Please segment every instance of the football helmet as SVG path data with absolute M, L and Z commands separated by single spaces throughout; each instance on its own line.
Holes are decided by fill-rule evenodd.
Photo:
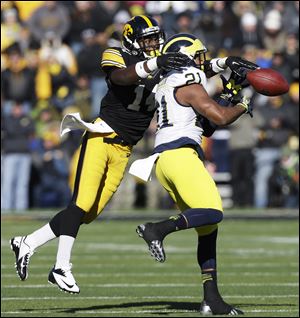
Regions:
M 186 33 L 180 33 L 175 35 L 174 35 L 167 39 L 163 46 L 162 50 L 162 54 L 170 52 L 180 52 L 185 55 L 189 57 L 191 61 L 187 66 L 194 66 L 198 67 L 202 70 L 204 70 L 204 66 L 206 59 L 206 55 L 207 49 L 200 40 L 193 35 Z M 194 59 L 199 58 L 200 62 L 199 60 L 197 64 Z
M 165 39 L 165 35 L 159 26 L 156 20 L 148 16 L 144 15 L 140 15 L 134 17 L 125 24 L 123 29 L 122 40 L 122 44 L 124 49 L 129 53 L 138 56 L 143 55 L 148 58 L 153 57 L 160 55 L 160 52 Z

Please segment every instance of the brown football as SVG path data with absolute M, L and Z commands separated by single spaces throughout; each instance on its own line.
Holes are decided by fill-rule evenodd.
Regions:
M 289 89 L 289 85 L 285 78 L 278 72 L 272 69 L 268 68 L 261 68 L 256 70 L 248 72 L 247 75 L 247 79 L 251 86 L 259 93 L 263 95 L 270 96 L 276 96 L 281 95 L 287 93 Z

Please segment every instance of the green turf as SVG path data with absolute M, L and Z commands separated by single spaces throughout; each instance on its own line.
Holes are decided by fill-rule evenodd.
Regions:
M 195 317 L 200 315 L 197 311 L 202 295 L 201 279 L 196 261 L 196 236 L 193 230 L 179 232 L 171 235 L 164 241 L 168 260 L 163 264 L 156 263 L 148 254 L 144 241 L 138 238 L 135 232 L 138 221 L 110 221 L 96 222 L 82 227 L 73 251 L 73 272 L 82 291 L 78 296 L 62 293 L 54 286 L 47 283 L 48 273 L 55 261 L 57 241 L 53 241 L 43 247 L 31 258 L 29 277 L 27 281 L 21 282 L 16 276 L 13 264 L 14 260 L 13 254 L 9 248 L 8 241 L 10 237 L 29 233 L 44 223 L 38 221 L 22 220 L 2 220 L 1 305 L 1 316 L 12 317 L 62 316 L 77 317 L 153 317 L 157 316 L 180 317 Z M 278 220 L 266 221 L 232 221 L 224 220 L 219 231 L 218 255 L 219 285 L 222 294 L 226 301 L 235 305 L 245 311 L 247 317 L 299 317 L 298 295 L 298 221 L 282 221 Z

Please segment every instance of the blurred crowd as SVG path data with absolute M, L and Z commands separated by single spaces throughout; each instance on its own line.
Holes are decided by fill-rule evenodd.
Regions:
M 98 115 L 101 100 L 107 89 L 104 75 L 100 67 L 101 53 L 109 46 L 120 46 L 123 24 L 134 15 L 145 14 L 153 16 L 160 24 L 168 37 L 179 32 L 191 33 L 199 37 L 208 49 L 210 57 L 222 57 L 230 55 L 242 56 L 264 68 L 270 67 L 282 73 L 290 84 L 289 93 L 276 97 L 268 97 L 256 93 L 249 87 L 244 92 L 252 97 L 255 110 L 253 120 L 245 115 L 227 129 L 220 129 L 209 139 L 205 139 L 203 144 L 211 174 L 229 172 L 231 179 L 233 206 L 238 207 L 289 207 L 294 208 L 299 206 L 299 158 L 298 154 L 299 140 L 299 1 L 1 1 L 1 207 L 2 211 L 14 209 L 19 210 L 35 207 L 66 207 L 71 195 L 69 183 L 72 157 L 80 141 L 81 132 L 72 132 L 61 139 L 59 133 L 60 121 L 67 112 L 80 112 L 84 120 L 91 120 Z M 155 120 L 136 148 L 135 157 L 151 154 L 155 130 Z M 133 189 L 135 198 L 133 204 L 137 207 L 147 207 L 147 193 L 144 185 L 137 181 Z M 209 81 L 209 94 L 213 96 L 219 93 L 222 87 L 218 76 Z

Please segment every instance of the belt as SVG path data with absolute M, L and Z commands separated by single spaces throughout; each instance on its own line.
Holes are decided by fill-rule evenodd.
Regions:
M 104 143 L 111 144 L 119 144 L 123 146 L 130 146 L 130 144 L 122 139 L 121 137 L 117 136 L 113 137 L 115 138 L 110 138 L 104 137 L 103 139 Z

